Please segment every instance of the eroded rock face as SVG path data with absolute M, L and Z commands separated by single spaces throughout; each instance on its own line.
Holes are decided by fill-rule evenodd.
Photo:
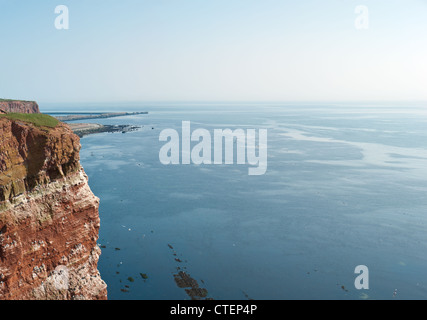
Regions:
M 28 101 L 0 101 L 0 114 L 2 110 L 3 111 L 9 113 L 40 113 L 38 104 L 36 102 Z
M 0 299 L 20 300 L 25 299 L 107 299 L 106 284 L 101 278 L 97 268 L 100 250 L 97 244 L 100 224 L 99 213 L 99 199 L 94 196 L 89 187 L 87 177 L 79 162 L 80 142 L 66 124 L 60 124 L 54 129 L 45 129 L 0 118 Z

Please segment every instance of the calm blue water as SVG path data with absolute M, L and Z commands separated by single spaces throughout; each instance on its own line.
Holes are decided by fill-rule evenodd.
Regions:
M 427 109 L 417 106 L 329 105 L 183 105 L 163 106 L 131 105 L 42 107 L 42 111 L 150 111 L 148 115 L 95 120 L 105 124 L 128 124 L 145 126 L 139 131 L 124 134 L 110 133 L 92 135 L 82 138 L 81 161 L 89 177 L 92 190 L 101 200 L 101 226 L 99 244 L 103 246 L 99 267 L 103 279 L 108 283 L 109 299 L 189 299 L 184 290 L 176 286 L 173 276 L 179 266 L 191 275 L 215 299 L 377 299 L 427 299 Z M 159 160 L 159 151 L 164 142 L 159 142 L 159 133 L 167 127 L 180 131 L 182 121 L 191 121 L 192 129 L 268 128 L 268 170 L 264 176 L 248 176 L 248 165 L 163 166 Z M 369 290 L 357 290 L 354 285 L 356 265 L 366 265 L 369 269 Z M 149 279 L 143 280 L 139 273 L 145 273 Z

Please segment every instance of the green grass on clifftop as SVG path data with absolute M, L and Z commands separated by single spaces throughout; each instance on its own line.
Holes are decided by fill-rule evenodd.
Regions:
M 51 116 L 44 114 L 32 114 L 14 113 L 10 113 L 8 114 L 2 114 L 1 113 L 0 118 L 6 118 L 11 120 L 27 122 L 27 123 L 31 123 L 38 127 L 45 127 L 54 128 L 58 125 L 59 121 L 55 118 Z
M 22 100 L 8 99 L 0 98 L 0 102 L 35 102 L 33 101 Z

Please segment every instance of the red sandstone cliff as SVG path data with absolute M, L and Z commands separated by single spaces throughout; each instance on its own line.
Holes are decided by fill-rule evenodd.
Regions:
M 0 114 L 2 110 L 3 111 L 9 113 L 40 113 L 38 104 L 35 102 L 28 101 L 8 100 L 0 100 Z
M 97 268 L 100 251 L 97 242 L 100 223 L 98 209 L 100 200 L 94 196 L 88 185 L 87 178 L 79 162 L 80 141 L 67 125 L 61 123 L 55 128 L 39 128 L 26 123 L 0 118 L 0 299 L 14 300 L 65 299 L 107 299 L 106 284 L 101 278 Z

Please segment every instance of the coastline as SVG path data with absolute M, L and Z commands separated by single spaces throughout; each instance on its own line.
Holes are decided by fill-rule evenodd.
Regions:
M 111 113 L 102 112 L 100 113 L 66 113 L 69 115 L 65 116 L 56 116 L 54 115 L 58 113 L 51 113 L 51 116 L 52 115 L 60 121 L 64 122 L 69 121 L 85 120 L 92 119 L 104 119 L 109 118 L 126 116 L 135 115 L 148 114 L 148 112 L 109 112 Z M 61 113 L 59 114 L 63 114 L 65 113 Z
M 56 113 L 50 113 L 58 120 L 66 123 L 69 125 L 73 132 L 81 138 L 90 134 L 103 133 L 107 132 L 110 133 L 118 132 L 125 133 L 135 131 L 141 128 L 140 126 L 126 125 L 105 125 L 97 123 L 67 123 L 69 121 L 73 121 L 93 119 L 103 119 L 126 116 L 135 115 L 148 114 L 148 112 L 119 112 L 117 113 L 83 113 L 69 114 L 66 116 L 55 116 Z
M 81 138 L 90 134 L 103 133 L 107 132 L 110 133 L 118 132 L 125 133 L 135 131 L 141 128 L 140 126 L 124 125 L 103 125 L 95 123 L 68 123 L 68 124 L 74 133 Z

